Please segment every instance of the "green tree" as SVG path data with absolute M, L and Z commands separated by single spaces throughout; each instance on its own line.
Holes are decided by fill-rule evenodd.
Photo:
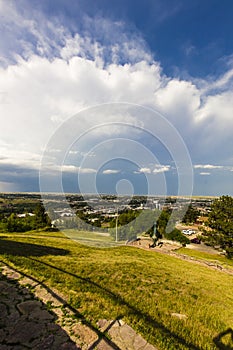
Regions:
M 160 215 L 157 221 L 156 222 L 156 229 L 154 226 L 149 230 L 147 232 L 153 240 L 153 244 L 152 247 L 156 245 L 158 240 L 163 237 L 167 239 L 179 242 L 183 244 L 188 244 L 190 243 L 189 239 L 182 234 L 181 231 L 175 228 L 175 221 L 169 222 L 169 220 L 171 216 L 171 212 L 168 210 L 163 210 Z
M 166 234 L 166 229 L 170 216 L 170 215 L 169 211 L 165 210 L 163 210 L 160 215 L 156 223 L 156 228 L 158 232 L 159 232 L 161 236 L 165 236 Z
M 50 219 L 49 218 L 45 211 L 45 210 L 44 206 L 40 203 L 36 206 L 34 213 L 35 215 L 34 217 L 35 229 L 47 227 L 50 227 L 51 225 Z
M 27 215 L 24 217 L 20 218 L 15 215 L 17 214 L 12 213 L 7 219 L 6 226 L 6 230 L 9 232 L 25 232 L 30 230 L 33 228 L 33 224 L 31 218 Z
M 203 231 L 203 240 L 212 246 L 219 246 L 226 251 L 228 257 L 231 258 L 233 257 L 233 198 L 229 196 L 223 196 L 214 201 L 211 207 L 211 211 L 210 211 L 206 225 L 210 228 L 209 230 L 205 229 Z
M 174 228 L 171 232 L 167 233 L 166 234 L 166 238 L 170 240 L 177 241 L 175 242 L 180 242 L 182 244 L 189 244 L 190 242 L 190 241 L 187 237 L 183 235 L 181 231 L 176 228 Z
M 194 223 L 200 214 L 200 212 L 190 204 L 188 207 L 188 208 L 183 218 L 182 222 L 186 224 L 190 224 Z
M 10 232 L 17 232 L 18 229 L 17 220 L 16 214 L 12 213 L 7 220 L 7 231 Z

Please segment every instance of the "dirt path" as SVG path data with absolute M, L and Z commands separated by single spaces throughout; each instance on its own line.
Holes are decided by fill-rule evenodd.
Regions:
M 210 268 L 216 270 L 232 275 L 233 275 L 233 269 L 229 267 L 230 268 L 226 268 L 216 261 L 215 263 L 213 260 L 213 262 L 192 257 L 187 255 L 174 252 L 170 252 L 166 254 L 168 254 L 177 258 L 197 264 Z
M 168 255 L 173 256 L 179 259 L 183 260 L 197 264 L 207 267 L 211 269 L 217 270 L 228 274 L 233 275 L 233 267 L 226 267 L 216 260 L 210 261 L 202 259 L 195 258 L 187 255 L 176 252 L 177 249 L 181 248 L 181 245 L 178 243 L 165 242 L 161 247 L 149 248 L 149 243 L 153 242 L 149 239 L 143 239 L 143 240 L 132 243 L 129 245 L 139 248 L 153 252 L 157 252 Z

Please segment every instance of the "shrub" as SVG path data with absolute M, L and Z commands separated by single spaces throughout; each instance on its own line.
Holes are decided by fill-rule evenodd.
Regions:
M 183 244 L 189 244 L 190 242 L 190 241 L 187 237 L 183 235 L 181 231 L 175 228 L 175 230 L 174 228 L 171 232 L 164 234 L 165 238 L 182 243 Z

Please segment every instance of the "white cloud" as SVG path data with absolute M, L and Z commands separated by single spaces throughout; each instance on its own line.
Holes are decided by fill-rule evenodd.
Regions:
M 215 81 L 207 83 L 206 82 L 204 89 L 203 87 L 203 92 L 207 93 L 211 93 L 211 91 L 217 90 L 221 89 L 220 90 L 228 89 L 229 87 L 229 83 L 233 82 L 232 81 L 233 75 L 233 69 L 230 69 L 219 78 Z
M 151 174 L 149 173 L 151 173 L 151 169 L 147 167 L 144 167 L 139 169 L 139 173 Z
M 78 156 L 76 155 L 83 157 L 95 157 L 95 153 L 93 152 L 87 152 L 89 153 L 77 150 L 70 150 L 69 153 L 69 155 Z
M 77 151 L 71 150 L 70 149 L 69 154 L 74 155 L 80 154 L 80 151 Z
M 170 166 L 168 165 L 158 165 L 160 164 L 154 166 L 156 167 L 153 169 L 150 167 L 146 167 L 140 168 L 138 172 L 136 172 L 136 173 L 140 172 L 139 173 L 151 174 L 154 173 L 154 174 L 166 172 L 170 170 Z
M 78 172 L 81 174 L 91 174 L 96 173 L 96 169 L 90 168 L 83 168 L 79 167 Z
M 18 150 L 8 149 L 5 147 L 0 147 L 0 165 L 8 166 L 6 165 L 21 166 L 26 168 L 35 169 L 39 169 L 41 160 L 41 154 L 35 153 L 28 151 L 22 151 Z
M 4 66 L 0 70 L 0 113 L 2 120 L 0 132 L 0 138 L 5 145 L 0 148 L 2 164 L 20 165 L 34 169 L 39 168 L 41 154 L 51 136 L 62 122 L 83 109 L 97 104 L 113 102 L 126 102 L 146 105 L 162 113 L 175 127 L 184 139 L 191 154 L 200 164 L 194 165 L 195 169 L 231 169 L 225 165 L 212 165 L 207 162 L 229 164 L 233 147 L 233 120 L 232 116 L 233 106 L 233 89 L 231 84 L 233 73 L 231 68 L 215 81 L 198 81 L 173 78 L 164 75 L 159 62 L 153 61 L 152 56 L 141 37 L 126 32 L 123 23 L 113 23 L 109 20 L 103 21 L 100 17 L 92 20 L 86 16 L 86 28 L 90 27 L 90 32 L 72 34 L 56 19 L 47 20 L 41 13 L 32 11 L 30 18 L 26 8 L 24 16 L 13 2 L 0 1 L 0 13 L 4 15 L 3 26 L 7 35 L 1 37 Z M 160 173 L 170 171 L 170 166 L 150 167 L 146 165 L 137 171 L 141 173 Z M 121 132 L 130 137 L 132 131 L 113 126 L 102 128 L 102 132 L 109 136 Z M 143 128 L 143 115 L 138 116 L 136 121 L 131 115 L 121 115 L 118 120 L 132 123 Z M 71 172 L 94 172 L 91 166 L 85 169 L 69 165 L 64 171 Z M 108 43 L 100 42 L 90 35 L 96 31 L 106 33 Z M 111 120 L 111 114 L 100 116 L 100 121 L 106 122 Z M 97 129 L 91 136 L 97 138 L 99 134 Z M 13 57 L 7 57 L 6 52 L 14 52 Z M 76 155 L 75 150 L 71 150 L 69 155 Z M 85 157 L 86 153 L 80 151 L 79 155 Z M 30 37 L 30 41 L 26 41 L 25 37 Z
M 198 169 L 222 169 L 225 167 L 220 165 L 203 164 L 198 164 L 193 166 L 195 167 L 193 168 Z
M 207 176 L 212 175 L 208 172 L 200 172 L 199 174 L 203 176 Z
M 160 173 L 167 172 L 170 170 L 170 166 L 163 166 L 159 167 L 156 167 L 153 171 L 154 174 Z
M 103 174 L 107 174 L 108 175 L 120 173 L 120 170 L 112 169 L 107 169 L 103 171 Z
M 6 91 L 9 100 L 9 104 L 0 104 L 0 113 L 4 118 L 4 122 L 1 127 L 0 134 L 2 140 L 15 146 L 22 151 L 28 151 L 37 152 L 45 146 L 49 138 L 60 123 L 85 107 L 104 102 L 125 100 L 133 102 L 146 101 L 148 97 L 153 98 L 153 92 L 159 85 L 159 70 L 156 64 L 151 66 L 143 61 L 139 64 L 122 66 L 110 65 L 104 69 L 97 66 L 94 62 L 78 57 L 73 57 L 68 63 L 61 59 L 50 60 L 33 55 L 28 61 L 22 60 L 16 65 L 12 65 L 5 69 L 0 70 L 0 91 Z M 139 125 L 143 122 L 137 121 L 130 116 L 120 116 L 121 120 L 125 122 L 130 121 Z M 115 127 L 112 127 L 105 132 L 113 133 Z M 102 116 L 102 121 L 107 121 L 106 116 Z M 54 119 L 53 115 L 57 115 L 57 120 Z M 148 85 L 149 80 L 153 81 Z M 24 140 L 22 144 L 22 134 Z
M 62 172 L 75 173 L 83 174 L 87 174 L 96 173 L 96 169 L 91 168 L 87 168 L 77 167 L 73 165 L 63 165 L 61 168 Z M 61 169 L 59 168 L 58 168 L 59 170 Z
M 192 114 L 197 111 L 200 105 L 200 92 L 196 86 L 190 81 L 187 81 L 175 79 L 170 79 L 167 84 L 158 91 L 155 96 L 156 100 L 156 103 L 159 107 L 167 116 L 168 113 L 171 118 L 178 118 L 183 121 L 186 120 L 186 123 Z

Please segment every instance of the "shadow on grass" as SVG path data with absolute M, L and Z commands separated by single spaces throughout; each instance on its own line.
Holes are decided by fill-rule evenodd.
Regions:
M 233 350 L 233 330 L 232 328 L 228 328 L 227 330 L 220 333 L 213 339 L 214 344 L 216 345 L 217 349 L 222 350 Z M 222 338 L 223 338 L 228 335 L 232 336 L 231 337 L 231 339 L 232 345 L 226 345 L 222 343 Z
M 67 255 L 70 253 L 68 250 L 57 248 L 52 247 L 48 246 L 44 246 L 36 244 L 26 243 L 8 240 L 9 239 L 2 239 L 2 237 L 1 236 L 0 243 L 0 253 L 1 255 L 6 254 L 16 256 L 24 256 L 22 257 L 36 256 L 38 257 L 48 255 L 62 256 Z
M 199 347 L 187 341 L 183 338 L 177 334 L 171 331 L 165 326 L 160 322 L 154 319 L 154 318 L 138 309 L 125 300 L 119 295 L 104 287 L 88 278 L 82 277 L 68 271 L 66 271 L 58 267 L 52 265 L 33 258 L 29 259 L 49 267 L 80 280 L 84 283 L 96 288 L 99 293 L 104 293 L 113 300 L 116 304 L 126 306 L 128 309 L 130 314 L 136 317 L 138 321 L 143 321 L 151 328 L 155 328 L 159 330 L 163 335 L 169 339 L 173 339 L 174 343 L 177 347 L 181 345 L 186 346 L 187 349 L 192 350 L 202 350 Z M 126 315 L 121 315 L 118 319 L 123 317 Z M 71 307 L 72 311 L 74 309 Z

